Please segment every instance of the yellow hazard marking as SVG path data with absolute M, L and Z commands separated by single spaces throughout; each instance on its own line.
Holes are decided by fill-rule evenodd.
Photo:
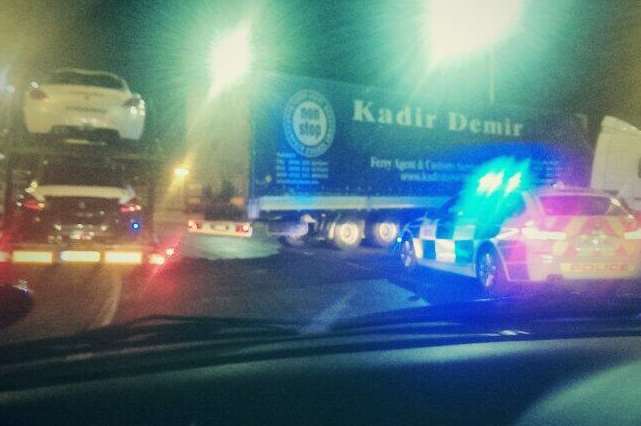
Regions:
M 565 228 L 564 230 L 568 236 L 574 236 L 578 234 L 582 229 L 587 222 L 588 218 L 584 217 L 573 217 Z
M 632 256 L 637 255 L 640 253 L 641 243 L 639 240 L 621 240 L 621 246 L 625 251 L 628 256 Z
M 552 255 L 556 257 L 559 257 L 565 255 L 567 250 L 569 246 L 568 242 L 564 240 L 560 241 L 555 241 L 552 248 Z

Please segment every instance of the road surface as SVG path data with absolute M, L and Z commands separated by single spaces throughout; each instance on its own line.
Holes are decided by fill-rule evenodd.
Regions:
M 87 329 L 156 314 L 200 315 L 281 319 L 302 321 L 317 326 L 328 325 L 337 319 L 379 312 L 477 298 L 479 294 L 470 282 L 453 276 L 422 273 L 409 277 L 398 269 L 396 260 L 387 250 L 361 248 L 352 252 L 340 252 L 323 246 L 300 249 L 280 249 L 272 240 L 244 240 L 214 237 L 187 236 L 181 248 L 191 256 L 169 265 L 161 272 L 145 279 L 114 270 L 92 267 L 41 268 L 32 272 L 28 283 L 34 294 L 34 308 L 26 317 L 0 332 L 0 344 L 19 340 L 76 333 Z

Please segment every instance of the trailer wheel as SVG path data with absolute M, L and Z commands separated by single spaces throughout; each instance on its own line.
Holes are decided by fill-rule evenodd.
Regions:
M 400 228 L 398 222 L 391 218 L 383 218 L 372 223 L 368 226 L 367 233 L 368 240 L 372 245 L 383 248 L 389 247 L 396 242 L 396 239 L 399 233 Z
M 334 224 L 333 238 L 332 243 L 337 249 L 344 250 L 351 250 L 356 248 L 360 245 L 363 238 L 363 226 L 362 221 L 355 218 L 345 218 L 338 221 Z

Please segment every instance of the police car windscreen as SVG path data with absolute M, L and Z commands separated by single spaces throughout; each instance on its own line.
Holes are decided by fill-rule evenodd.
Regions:
M 615 215 L 625 215 L 626 211 L 622 207 L 620 203 L 607 197 L 587 195 L 558 195 L 553 196 L 544 196 L 540 197 L 541 204 L 546 215 L 555 216 L 569 216 L 567 215 L 586 216 Z

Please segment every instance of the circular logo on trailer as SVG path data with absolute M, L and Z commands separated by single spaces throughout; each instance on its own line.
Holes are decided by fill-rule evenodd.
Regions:
M 316 91 L 310 90 L 301 90 L 292 96 L 286 104 L 283 119 L 285 135 L 290 146 L 299 154 L 309 158 L 317 157 L 325 153 L 330 147 L 334 139 L 336 127 L 334 111 L 325 97 Z

